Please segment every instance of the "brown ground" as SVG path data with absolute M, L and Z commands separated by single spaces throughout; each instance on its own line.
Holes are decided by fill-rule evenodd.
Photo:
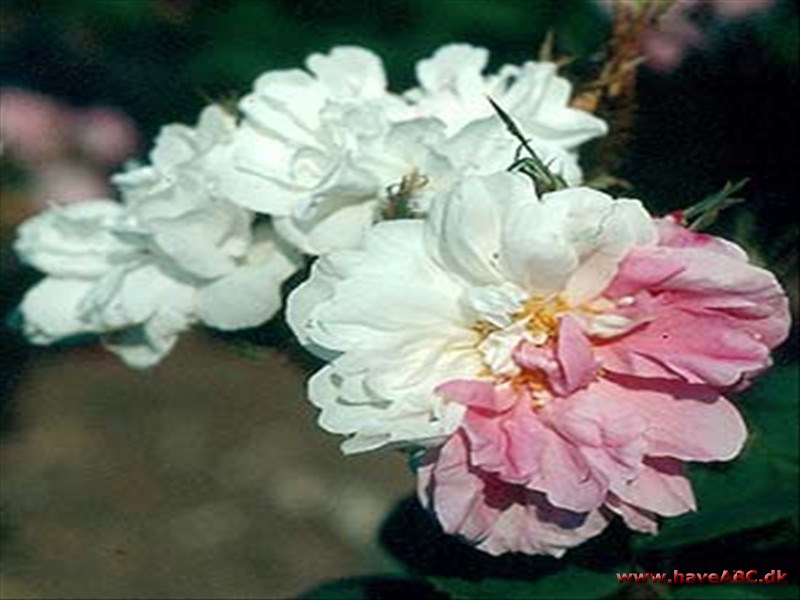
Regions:
M 2 565 L 0 569 L 0 597 L 9 598 L 290 598 L 326 579 L 392 568 L 375 548 L 376 528 L 391 505 L 414 486 L 401 456 L 388 453 L 346 458 L 339 453 L 337 439 L 315 426 L 316 410 L 303 399 L 304 372 L 273 351 L 258 359 L 244 358 L 225 344 L 196 334 L 186 336 L 162 365 L 145 373 L 128 370 L 113 356 L 97 350 L 72 350 L 39 357 L 30 364 L 17 391 L 19 417 L 15 431 L 3 437 L 0 501 L 3 511 Z

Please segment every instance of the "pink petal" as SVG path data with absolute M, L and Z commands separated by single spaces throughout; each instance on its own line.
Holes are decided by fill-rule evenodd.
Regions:
M 522 486 L 545 493 L 552 505 L 572 511 L 585 512 L 599 507 L 602 503 L 607 486 L 595 477 L 588 464 L 575 447 L 543 422 L 530 407 L 523 404 L 500 417 L 483 415 L 476 411 L 468 411 L 462 422 L 462 427 L 469 440 L 471 451 L 471 463 L 482 470 L 493 473 L 505 482 Z
M 559 396 L 567 396 L 591 383 L 596 377 L 597 363 L 590 343 L 579 323 L 574 317 L 567 315 L 561 318 L 556 349 L 549 345 L 539 346 L 523 341 L 514 349 L 513 356 L 515 363 L 525 370 L 540 371 L 545 374 L 552 389 Z
M 663 218 L 655 221 L 659 237 L 659 245 L 669 247 L 698 247 L 706 250 L 723 254 L 747 262 L 747 256 L 742 248 L 719 237 L 691 230 L 670 218 Z
M 634 247 L 620 263 L 617 275 L 605 291 L 605 295 L 613 298 L 634 295 L 643 290 L 656 290 L 682 272 L 687 267 L 679 261 L 670 259 L 669 250 L 659 247 Z
M 594 476 L 611 488 L 636 478 L 643 468 L 642 460 L 647 447 L 646 431 L 647 423 L 633 406 L 618 398 L 613 389 L 601 381 L 584 391 L 558 402 L 554 410 L 553 426 L 575 446 L 591 469 Z
M 618 397 L 616 387 L 602 380 L 587 390 L 579 392 L 568 398 L 559 400 L 554 406 L 552 413 L 552 425 L 573 444 L 577 446 L 610 447 L 619 447 L 630 443 L 643 435 L 648 423 L 638 414 L 636 407 Z
M 489 530 L 487 538 L 479 544 L 479 548 L 494 555 L 499 555 L 509 552 L 523 552 L 527 554 L 548 554 L 560 558 L 567 549 L 574 547 L 603 532 L 610 519 L 601 511 L 593 511 L 589 513 L 576 513 L 555 508 L 547 502 L 543 495 L 533 492 L 527 492 L 524 501 L 514 503 L 501 512 L 493 527 Z
M 730 460 L 739 454 L 747 437 L 747 430 L 741 415 L 731 403 L 708 387 L 686 384 L 676 380 L 643 380 L 630 377 L 617 377 L 608 385 L 615 385 L 618 397 L 634 406 L 648 424 L 645 436 L 649 441 L 647 454 L 651 456 L 667 456 L 682 460 L 707 461 Z
M 418 471 L 420 499 L 423 505 L 433 510 L 445 531 L 477 544 L 480 549 L 495 555 L 514 552 L 560 556 L 569 548 L 573 547 L 598 534 L 606 527 L 609 519 L 604 512 L 597 510 L 586 513 L 579 513 L 557 508 L 550 504 L 543 494 L 503 482 L 497 478 L 474 467 L 469 461 L 470 448 L 463 435 L 456 433 L 441 450 L 429 452 Z
M 690 383 L 708 384 L 719 387 L 728 387 L 738 382 L 744 374 L 763 368 L 769 360 L 769 349 L 756 335 L 740 322 L 724 313 L 708 311 L 702 314 L 681 310 L 680 305 L 662 304 L 657 310 L 654 320 L 597 350 L 605 369 L 619 373 L 644 376 L 680 377 Z M 635 357 L 642 357 L 650 364 L 645 373 L 639 372 Z
M 434 392 L 446 398 L 474 408 L 496 412 L 503 412 L 512 407 L 516 400 L 515 394 L 509 388 L 497 388 L 493 383 L 479 380 L 452 380 L 439 385 Z
M 557 395 L 565 395 L 566 383 L 563 371 L 559 363 L 556 358 L 552 345 L 540 346 L 522 340 L 515 348 L 513 352 L 513 359 L 516 364 L 523 369 L 529 371 L 539 371 L 546 375 L 550 385 Z
M 498 509 L 490 507 L 484 502 L 483 491 L 485 486 L 483 481 L 469 466 L 467 445 L 463 436 L 455 433 L 442 448 L 432 471 L 432 506 L 445 532 L 462 535 L 471 540 L 482 539 L 497 517 Z
M 633 530 L 651 534 L 656 534 L 658 531 L 658 519 L 656 514 L 633 506 L 622 501 L 613 494 L 609 494 L 605 507 L 622 517 L 627 527 Z
M 541 457 L 548 439 L 548 431 L 528 406 L 521 406 L 517 409 L 501 417 L 485 416 L 475 411 L 468 411 L 462 422 L 462 428 L 469 439 L 471 452 L 471 462 L 483 470 L 494 473 L 509 483 L 524 485 L 528 483 L 540 469 Z
M 641 509 L 664 516 L 675 516 L 690 511 L 695 511 L 697 507 L 691 485 L 688 479 L 684 477 L 681 463 L 673 459 L 662 457 L 648 459 L 644 470 L 633 480 L 624 486 L 617 486 L 613 488 L 614 494 L 627 503 Z
M 598 352 L 604 368 L 615 372 L 647 377 L 681 378 L 691 383 L 704 383 L 718 387 L 730 387 L 769 365 L 769 350 L 787 337 L 789 324 L 788 301 L 776 279 L 768 271 L 746 263 L 746 256 L 738 247 L 713 237 L 686 231 L 678 226 L 670 224 L 666 238 L 673 246 L 635 247 L 622 262 L 617 276 L 605 293 L 611 298 L 647 293 L 652 296 L 650 320 L 631 331 L 600 346 Z
M 577 321 L 572 317 L 567 315 L 560 319 L 556 354 L 564 376 L 565 384 L 564 395 L 570 394 L 576 390 L 587 386 L 596 376 L 597 363 L 590 343 Z
M 544 492 L 549 502 L 556 507 L 576 512 L 585 512 L 599 508 L 602 504 L 608 489 L 607 483 L 596 476 L 585 459 L 577 449 L 568 444 L 554 432 L 548 431 L 550 438 L 542 454 L 538 476 L 529 483 L 527 487 Z

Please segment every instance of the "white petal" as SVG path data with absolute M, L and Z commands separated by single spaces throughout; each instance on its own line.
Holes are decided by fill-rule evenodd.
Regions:
M 84 333 L 92 333 L 97 331 L 96 324 L 81 318 L 80 303 L 91 288 L 91 281 L 46 278 L 27 292 L 20 306 L 20 311 L 24 320 L 23 325 L 25 335 L 35 344 L 49 344 L 69 336 Z
M 305 219 L 291 217 L 274 219 L 275 230 L 284 238 L 307 254 L 314 255 L 323 255 L 339 250 L 356 247 L 361 243 L 367 230 L 376 221 L 377 201 L 351 203 L 344 204 L 337 209 L 320 217 Z
M 502 240 L 501 236 L 504 217 L 509 204 L 520 199 L 535 202 L 535 196 L 530 185 L 523 176 L 502 173 L 489 177 L 476 177 L 468 178 L 446 198 L 434 202 L 427 232 L 428 238 L 427 242 L 446 268 L 456 272 L 472 285 L 486 285 L 499 282 L 503 279 L 499 269 Z
M 232 271 L 235 265 L 231 257 L 225 254 L 220 247 L 220 243 L 233 225 L 234 215 L 223 210 L 206 209 L 202 211 L 194 211 L 185 215 L 179 219 L 156 223 L 150 227 L 154 234 L 153 239 L 159 250 L 169 257 L 178 267 L 195 276 L 206 279 L 218 278 Z
M 367 98 L 379 96 L 385 92 L 386 86 L 386 78 L 380 58 L 372 52 L 362 48 L 351 46 L 334 47 L 328 55 L 318 54 L 312 54 L 306 61 L 308 69 L 317 76 L 318 80 L 336 97 L 353 98 Z
M 451 88 L 463 94 L 477 93 L 483 88 L 482 72 L 488 63 L 489 54 L 486 49 L 471 46 L 467 44 L 450 44 L 442 47 L 436 51 L 432 57 L 418 62 L 416 69 L 418 79 L 424 88 L 431 91 L 438 91 L 444 89 Z
M 172 349 L 176 343 L 180 332 L 189 327 L 190 321 L 187 314 L 167 308 L 160 311 L 144 324 L 114 332 L 104 337 L 103 342 L 107 349 L 120 356 L 127 365 L 133 368 L 142 369 L 154 366 L 164 358 Z
M 200 290 L 197 296 L 197 316 L 207 325 L 225 330 L 237 329 L 256 326 L 270 319 L 281 307 L 281 284 L 301 266 L 300 257 L 292 251 L 278 246 L 270 233 L 264 232 L 265 238 L 260 239 L 251 254 L 252 263 L 237 268 L 227 276 Z
M 156 140 L 155 146 L 150 155 L 150 159 L 154 167 L 163 173 L 168 173 L 176 167 L 189 161 L 196 156 L 194 139 L 195 135 L 192 129 L 184 125 L 177 124 L 164 126 L 161 130 Z
M 314 140 L 313 130 L 319 126 L 319 114 L 328 97 L 323 87 L 307 73 L 300 70 L 288 70 L 268 72 L 260 76 L 255 83 L 255 92 L 243 98 L 239 105 L 247 120 L 272 137 L 276 137 L 282 141 L 294 140 L 308 143 Z
M 337 378 L 335 370 L 330 366 L 326 366 L 311 377 L 308 383 L 309 398 L 314 405 L 321 409 L 319 420 L 320 425 L 329 432 L 343 434 L 351 434 L 357 432 L 367 421 L 375 418 L 385 411 L 387 405 L 375 405 L 367 403 L 355 403 L 342 397 L 340 386 L 336 384 Z
M 423 240 L 424 223 L 413 220 L 400 220 L 380 223 L 368 232 L 360 263 L 350 266 L 352 276 L 337 284 L 334 297 L 319 308 L 319 320 L 325 323 L 325 329 L 316 328 L 311 337 L 316 342 L 338 350 L 343 342 L 349 348 L 366 342 L 371 337 L 405 335 L 412 329 L 422 336 L 428 327 L 439 327 L 443 333 L 460 318 L 459 289 L 426 255 Z M 368 337 L 362 339 L 360 332 Z
M 91 315 L 101 323 L 104 330 L 122 329 L 145 322 L 160 309 L 171 307 L 185 311 L 189 308 L 195 289 L 171 277 L 171 273 L 155 264 L 144 264 L 137 267 L 119 268 L 100 280 L 84 298 L 81 307 L 85 314 Z
M 204 288 L 198 293 L 197 304 L 197 313 L 200 319 L 209 326 L 224 330 L 230 330 L 257 326 L 268 320 L 279 310 L 281 305 L 280 288 L 282 281 L 275 274 L 271 265 L 263 264 L 238 268 L 229 275 Z
M 572 149 L 589 140 L 607 133 L 608 128 L 605 122 L 589 113 L 568 106 L 572 93 L 571 84 L 565 79 L 557 75 L 555 65 L 551 63 L 537 63 L 529 62 L 522 66 L 514 83 L 505 96 L 501 96 L 498 100 L 523 126 L 525 133 L 537 139 L 555 142 L 563 149 Z
M 333 296 L 337 275 L 332 262 L 321 259 L 316 261 L 313 265 L 308 279 L 292 291 L 287 300 L 286 317 L 287 322 L 300 343 L 316 354 L 315 350 L 320 348 L 313 344 L 308 330 L 309 326 L 313 327 L 312 316 L 315 309 Z
M 131 368 L 144 369 L 156 365 L 171 349 L 177 340 L 177 335 L 171 336 L 170 343 L 154 348 L 151 344 L 142 326 L 135 326 L 130 328 L 113 332 L 103 338 L 103 345 L 110 351 L 116 354 Z
M 122 207 L 113 201 L 100 200 L 80 202 L 52 208 L 24 222 L 18 229 L 18 235 L 14 248 L 23 261 L 46 273 L 62 277 L 95 277 L 108 271 L 114 257 L 135 251 L 113 235 L 112 226 L 121 216 Z
M 288 215 L 298 201 L 305 196 L 305 191 L 291 185 L 286 181 L 291 155 L 284 145 L 261 134 L 243 124 L 236 133 L 236 138 L 230 145 L 230 160 L 221 162 L 217 168 L 211 175 L 215 186 L 219 193 L 234 203 L 257 212 L 274 215 Z
M 503 246 L 500 257 L 502 266 L 508 278 L 533 294 L 546 295 L 561 291 L 572 273 L 579 266 L 579 258 L 574 248 L 566 237 L 564 229 L 565 214 L 555 202 L 553 208 L 546 210 L 539 203 L 535 202 L 517 203 L 507 214 L 504 225 Z
M 228 141 L 236 128 L 236 121 L 234 117 L 219 105 L 215 104 L 211 104 L 203 109 L 200 115 L 195 132 L 199 142 L 202 147 L 207 148 L 214 145 L 224 143 Z
M 463 127 L 457 134 L 451 137 L 442 144 L 442 150 L 447 157 L 455 166 L 466 174 L 483 175 L 505 171 L 514 161 L 519 143 L 507 130 L 500 120 L 495 115 L 470 122 Z
M 464 299 L 480 318 L 486 320 L 497 327 L 504 328 L 512 324 L 511 315 L 519 311 L 524 303 L 529 297 L 525 290 L 511 283 L 506 282 L 500 285 L 495 285 L 469 288 Z
M 616 273 L 618 264 L 634 244 L 654 242 L 656 233 L 652 220 L 639 202 L 631 200 L 615 200 L 600 193 L 590 193 L 585 187 L 556 193 L 545 198 L 545 202 L 571 203 L 570 214 L 565 226 L 568 230 L 567 234 L 580 258 L 581 264 L 572 275 L 565 289 L 567 297 L 576 305 L 589 301 L 604 290 Z

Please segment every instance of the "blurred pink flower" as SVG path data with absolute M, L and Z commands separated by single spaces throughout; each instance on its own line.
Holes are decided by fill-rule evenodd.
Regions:
M 750 15 L 762 11 L 771 7 L 775 2 L 775 0 L 712 0 L 711 4 L 715 13 L 721 17 L 733 19 Z
M 668 219 L 658 221 L 658 244 L 634 246 L 619 265 L 618 271 L 596 306 L 609 303 L 603 313 L 555 312 L 544 303 L 534 314 L 531 324 L 556 328 L 546 343 L 522 337 L 511 354 L 518 371 L 513 376 L 491 380 L 452 380 L 437 387 L 441 396 L 467 407 L 461 425 L 443 447 L 428 452 L 419 471 L 420 500 L 435 512 L 446 532 L 462 536 L 492 554 L 515 552 L 560 554 L 602 531 L 614 513 L 621 516 L 629 528 L 655 534 L 658 516 L 673 516 L 696 509 L 690 483 L 682 474 L 682 462 L 730 460 L 740 452 L 747 434 L 744 422 L 734 406 L 720 393 L 748 383 L 752 376 L 770 364 L 769 351 L 787 337 L 789 321 L 787 298 L 770 272 L 749 264 L 741 248 L 712 236 L 694 233 Z
M 33 202 L 40 208 L 44 208 L 53 203 L 61 204 L 108 197 L 111 191 L 107 178 L 103 174 L 90 166 L 80 162 L 65 160 L 60 160 L 48 164 L 43 168 L 36 170 L 33 174 L 29 194 Z
M 0 140 L 3 146 L 3 152 L 10 152 L 22 162 L 37 164 L 48 160 L 60 155 L 67 150 L 69 130 L 69 111 L 52 99 L 39 93 L 13 88 L 1 88 L 0 93 Z
M 72 127 L 75 145 L 93 161 L 104 167 L 114 167 L 134 155 L 140 145 L 140 137 L 135 125 L 129 117 L 117 109 L 100 106 L 77 112 L 72 123 Z
M 108 177 L 109 172 L 137 152 L 140 142 L 139 134 L 130 118 L 117 109 L 101 106 L 84 109 L 71 108 L 55 99 L 36 92 L 13 88 L 2 88 L 0 92 L 0 143 L 4 157 L 16 162 L 26 174 L 22 197 L 30 200 L 37 211 L 53 203 L 67 203 L 85 199 L 107 197 L 111 192 Z
M 677 0 L 662 17 L 657 28 L 647 31 L 641 40 L 642 50 L 647 59 L 647 65 L 657 71 L 669 72 L 677 68 L 692 50 L 702 48 L 707 40 L 707 31 L 694 18 L 701 13 L 710 18 L 711 24 L 752 17 L 772 7 L 776 0 Z M 599 0 L 601 5 L 610 12 L 618 0 Z M 639 0 L 627 0 L 635 6 L 644 4 Z

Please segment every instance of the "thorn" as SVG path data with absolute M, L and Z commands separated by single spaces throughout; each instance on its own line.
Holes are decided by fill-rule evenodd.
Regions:
M 554 51 L 555 33 L 553 29 L 548 29 L 538 51 L 538 60 L 541 62 L 554 62 Z

